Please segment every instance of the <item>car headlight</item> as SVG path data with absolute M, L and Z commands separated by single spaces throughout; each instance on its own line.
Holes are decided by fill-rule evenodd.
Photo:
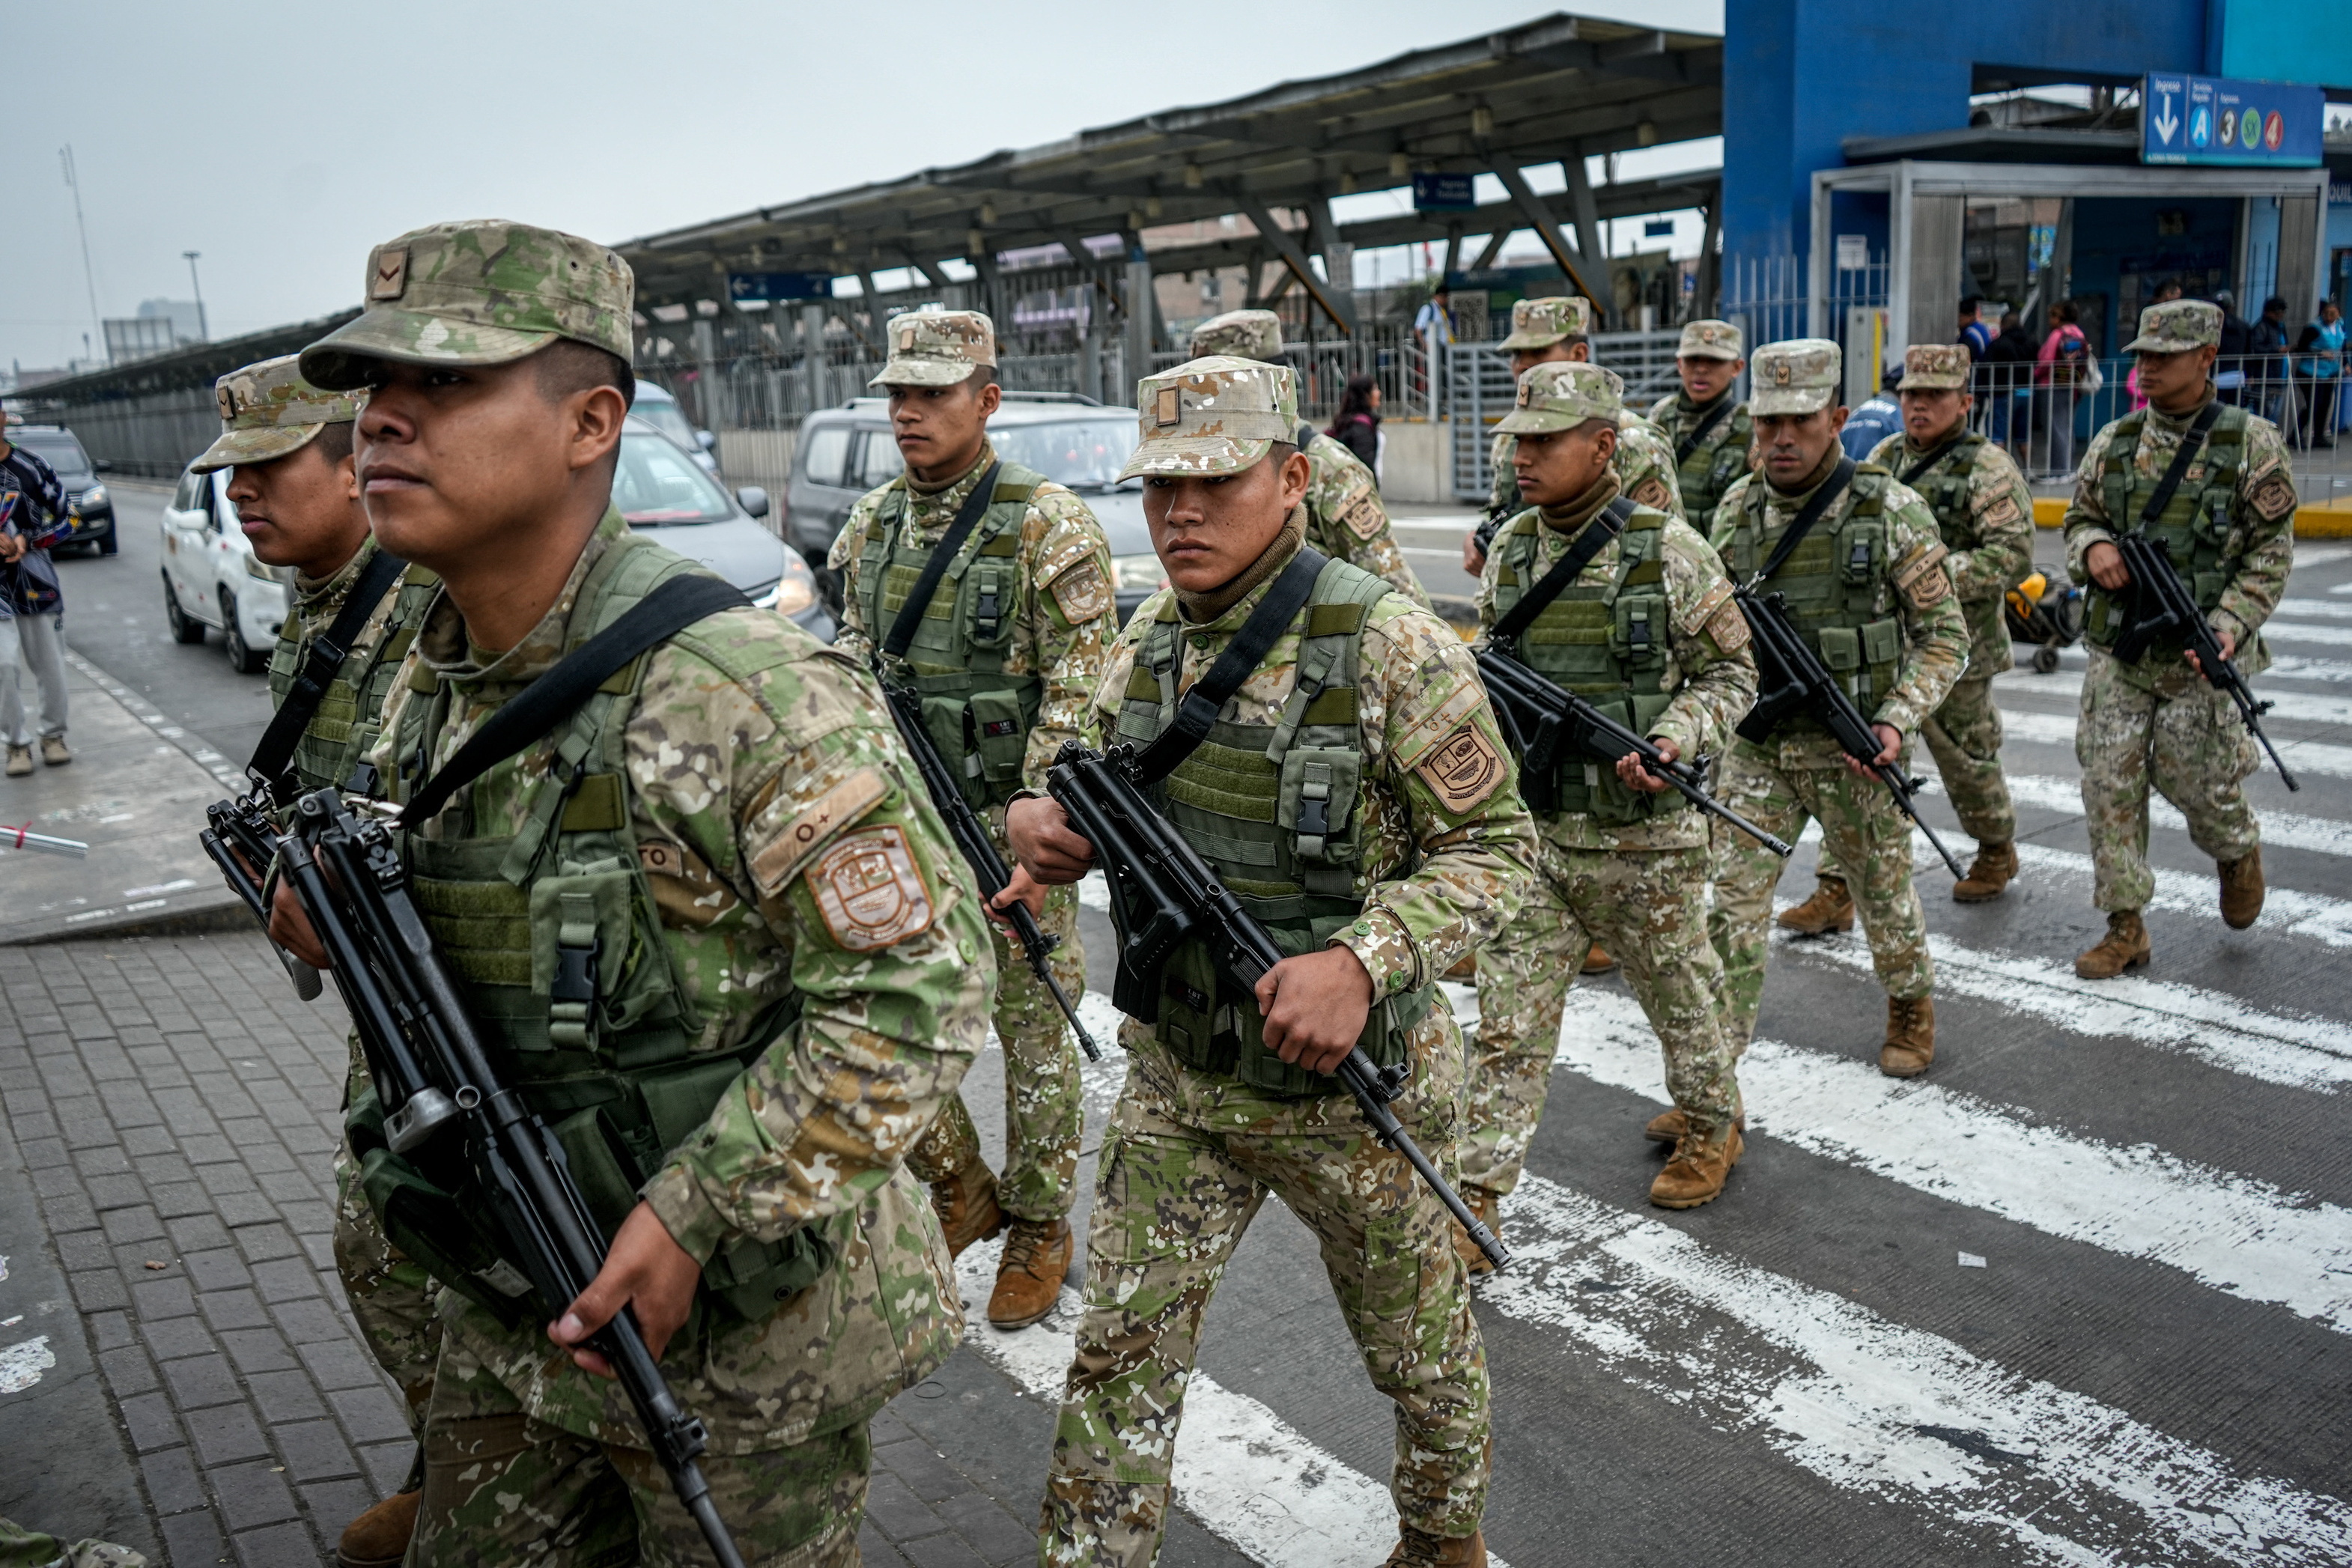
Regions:
M 108 491 L 103 484 L 98 484 L 91 487 L 80 495 L 79 504 L 86 512 L 106 505 L 109 500 Z
M 787 574 L 753 601 L 756 607 L 771 610 L 789 617 L 807 609 L 815 600 L 814 580 L 799 574 Z
M 1116 588 L 1123 590 L 1155 590 L 1164 585 L 1166 581 L 1165 570 L 1156 553 L 1113 557 L 1112 564 Z

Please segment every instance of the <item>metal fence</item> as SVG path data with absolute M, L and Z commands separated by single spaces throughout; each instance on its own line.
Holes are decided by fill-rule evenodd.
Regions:
M 1507 357 L 1490 343 L 1456 343 L 1447 348 L 1444 359 L 1442 416 L 1448 422 L 1451 490 L 1457 501 L 1484 502 L 1491 492 L 1493 471 L 1489 459 L 1494 426 L 1513 405 L 1517 387 Z M 1591 339 L 1593 362 L 1617 372 L 1624 383 L 1625 405 L 1642 413 L 1679 385 L 1674 363 L 1679 331 L 1596 333 Z

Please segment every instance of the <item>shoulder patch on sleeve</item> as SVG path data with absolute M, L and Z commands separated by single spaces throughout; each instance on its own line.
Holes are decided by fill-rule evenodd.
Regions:
M 1475 723 L 1464 723 L 1427 753 L 1415 770 L 1449 813 L 1461 814 L 1483 803 L 1493 795 L 1507 773 L 1501 755 Z
M 1352 535 L 1361 541 L 1369 541 L 1378 536 L 1387 527 L 1387 517 L 1374 491 L 1368 486 L 1356 493 L 1339 512 L 1339 520 Z
M 1715 616 L 1718 610 L 1733 599 L 1734 586 L 1727 578 L 1718 576 L 1678 617 L 1675 631 L 1685 636 L 1694 635 Z
M 1705 632 L 1719 650 L 1727 655 L 1736 653 L 1747 646 L 1750 637 L 1750 629 L 1744 615 L 1737 602 L 1727 599 L 1714 611 L 1705 625 Z
M 2004 483 L 1983 510 L 1983 520 L 1988 523 L 2004 525 L 2016 521 L 2022 514 L 2011 490 Z
M 2292 479 L 2283 468 L 2265 476 L 2252 490 L 2249 500 L 2255 512 L 2268 521 L 2274 521 L 2294 510 L 2297 500 Z
M 864 952 L 887 947 L 928 930 L 936 917 L 936 904 L 901 826 L 884 824 L 849 833 L 829 847 L 806 873 L 806 882 L 824 925 L 838 945 L 852 952 Z
M 762 894 L 773 896 L 810 856 L 842 826 L 856 822 L 885 797 L 890 787 L 877 769 L 866 766 L 836 784 L 791 818 L 751 860 L 751 870 Z
M 1948 551 L 1940 542 L 1921 546 L 1895 566 L 1893 578 L 1895 585 L 1915 610 L 1926 610 L 1953 593 L 1950 577 L 1943 563 Z
M 1104 547 L 1099 535 L 1088 529 L 1071 525 L 1071 520 L 1057 520 L 1055 528 L 1045 538 L 1037 554 L 1034 569 L 1034 581 L 1041 585 L 1051 583 L 1059 574 L 1082 562 L 1087 561 Z
M 1632 499 L 1639 505 L 1655 510 L 1667 510 L 1672 504 L 1673 497 L 1664 482 L 1655 473 L 1645 477 L 1633 490 Z
M 1097 619 L 1112 605 L 1112 591 L 1099 566 L 1090 559 L 1073 568 L 1056 574 L 1049 588 L 1064 618 L 1074 626 Z

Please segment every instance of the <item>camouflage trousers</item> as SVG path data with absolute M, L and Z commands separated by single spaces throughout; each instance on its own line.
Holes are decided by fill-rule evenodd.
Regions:
M 1845 870 L 1877 975 L 1890 998 L 1916 999 L 1932 994 L 1934 978 L 1921 904 L 1915 886 L 1910 826 L 1882 782 L 1853 777 L 1838 760 L 1834 743 L 1818 738 L 1759 745 L 1738 740 L 1722 763 L 1717 798 L 1767 831 L 1793 844 L 1809 818 L 1821 823 L 1825 855 Z M 1781 858 L 1737 828 L 1717 819 L 1712 825 L 1716 900 L 1709 921 L 1710 936 L 1724 966 L 1727 1033 L 1734 1051 L 1744 1050 L 1753 1033 L 1762 987 L 1773 893 L 1785 865 Z
M 1317 1236 L 1328 1277 L 1375 1387 L 1397 1404 L 1392 1493 L 1403 1522 L 1433 1534 L 1463 1538 L 1479 1527 L 1488 1482 L 1490 1443 L 1488 1373 L 1464 1270 L 1449 1239 L 1450 1219 L 1401 1156 L 1378 1144 L 1346 1093 L 1289 1100 L 1183 1067 L 1130 1025 L 1129 1075 L 1102 1151 L 1091 1215 L 1085 1301 L 1043 1504 L 1041 1563 L 1050 1568 L 1150 1568 L 1160 1546 L 1186 1383 L 1197 1358 L 1202 1315 L 1234 1251 L 1270 1191 Z M 1412 1032 L 1413 1077 L 1394 1110 L 1434 1163 L 1447 1167 L 1464 1060 L 1459 1031 L 1441 1006 Z
M 1706 895 L 1711 853 L 1706 846 L 1635 852 L 1569 848 L 1542 837 L 1539 819 L 1537 870 L 1517 916 L 1478 958 L 1479 1036 L 1469 1060 L 1459 1159 L 1462 1181 L 1500 1194 L 1512 1192 L 1542 1115 L 1567 995 L 1586 950 L 1596 941 L 1622 962 L 1627 983 L 1662 1043 L 1669 1096 L 1703 1131 L 1729 1122 L 1738 1109 L 1733 1054 L 1718 1014 L 1724 972 L 1707 932 Z
M 2261 764 L 2256 747 L 2230 700 L 2186 668 L 2153 690 L 2126 679 L 2120 662 L 2094 647 L 2084 681 L 2075 745 L 2095 869 L 2095 906 L 2103 912 L 2141 910 L 2154 893 L 2154 879 L 2147 861 L 2149 790 L 2153 787 L 2183 814 L 2195 846 L 2220 863 L 2242 858 L 2259 846 L 2258 823 L 2242 792 L 2242 781 Z
M 991 922 L 999 983 L 992 1018 L 1005 1055 L 1007 1153 L 997 1202 L 1013 1217 L 1042 1222 L 1062 1219 L 1074 1207 L 1076 1172 L 1083 1129 L 1079 1049 L 1049 991 L 1030 968 L 1018 944 Z M 908 1156 L 908 1169 L 927 1184 L 949 1179 L 982 1162 L 982 1146 L 960 1090 L 950 1096 L 935 1122 Z M 1077 933 L 1076 889 L 1058 886 L 1050 889 L 1038 925 L 1048 934 L 1062 937 L 1050 961 L 1055 978 L 1074 1002 L 1085 993 L 1085 963 Z
M 131 1548 L 90 1539 L 66 1542 L 54 1536 L 25 1528 L 7 1519 L 0 1517 L 0 1568 L 146 1568 L 147 1557 Z
M 2013 842 L 2016 833 L 2016 816 L 1999 755 L 2003 733 L 1999 710 L 1992 695 L 1990 673 L 1979 678 L 1974 664 L 1920 730 L 1963 830 L 1980 844 Z M 1818 865 L 1818 876 L 1845 876 L 1825 847 Z
M 352 1310 L 372 1353 L 401 1390 L 406 1401 L 411 1427 L 421 1440 L 440 1350 L 441 1328 L 433 1305 L 436 1288 L 427 1271 L 390 1243 L 361 1185 L 360 1164 L 347 1138 L 333 1158 L 337 1211 L 331 1237 L 332 1252 Z M 355 1038 L 345 1103 L 365 1082 L 366 1068 Z

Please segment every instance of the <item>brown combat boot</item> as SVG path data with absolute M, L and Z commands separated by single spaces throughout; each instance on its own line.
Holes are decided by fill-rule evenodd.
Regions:
M 2013 842 L 1981 843 L 1966 877 L 1956 882 L 1951 892 L 1955 901 L 1965 903 L 1985 902 L 1999 898 L 2019 872 L 2019 860 Z
M 1004 1228 L 1006 1220 L 998 1204 L 996 1178 L 984 1163 L 977 1162 L 956 1175 L 929 1184 L 932 1205 L 940 1218 L 953 1258 L 975 1243 L 993 1237 Z
M 1075 1237 L 1066 1219 L 1044 1222 L 1016 1218 L 1010 1220 L 997 1279 L 988 1308 L 989 1321 L 1002 1331 L 1023 1329 L 1044 1319 L 1055 1306 L 1071 1262 Z
M 1935 1056 L 1935 1021 L 1932 997 L 1906 999 L 1889 997 L 1887 1025 L 1879 1064 L 1883 1075 L 1905 1079 L 1925 1073 Z
M 1476 1184 L 1465 1184 L 1460 1194 L 1475 1217 L 1499 1240 L 1502 1236 L 1499 1210 L 1500 1194 Z M 1454 1248 L 1470 1274 L 1478 1275 L 1494 1272 L 1494 1264 L 1471 1239 L 1466 1230 L 1460 1224 L 1449 1220 L 1448 1228 Z
M 2259 846 L 2239 859 L 2217 865 L 2221 882 L 2220 908 L 2226 924 L 2232 929 L 2244 930 L 2256 921 L 2263 906 L 2266 890 Z
M 341 1534 L 336 1554 L 337 1568 L 397 1568 L 404 1557 L 413 1536 L 421 1499 L 421 1489 L 398 1493 L 364 1510 L 348 1524 Z
M 1580 973 L 1586 975 L 1596 975 L 1610 973 L 1618 967 L 1618 961 L 1606 952 L 1599 942 L 1595 942 L 1591 946 L 1580 966 Z
M 1778 925 L 1800 934 L 1812 936 L 1853 931 L 1855 914 L 1848 885 L 1842 878 L 1822 877 L 1811 897 L 1778 915 Z
M 1731 1169 L 1744 1154 L 1744 1137 L 1736 1126 L 1713 1140 L 1685 1130 L 1672 1157 L 1654 1179 L 1648 1197 L 1654 1205 L 1675 1210 L 1689 1209 L 1705 1204 L 1720 1195 Z
M 2109 913 L 2107 933 L 2099 942 L 2077 955 L 2074 968 L 2078 977 L 2095 980 L 2116 978 L 2129 969 L 2147 964 L 2152 957 L 2152 947 L 2138 910 L 2122 910 Z
M 1485 1568 L 1488 1562 L 1482 1531 L 1475 1531 L 1468 1537 L 1459 1538 L 1431 1535 L 1409 1526 L 1401 1526 L 1401 1540 L 1383 1568 Z
M 1643 1135 L 1648 1141 L 1669 1145 L 1678 1144 L 1687 1129 L 1686 1113 L 1677 1105 L 1660 1113 L 1645 1125 Z M 1746 1121 L 1743 1103 L 1736 1113 L 1734 1126 L 1744 1133 Z

